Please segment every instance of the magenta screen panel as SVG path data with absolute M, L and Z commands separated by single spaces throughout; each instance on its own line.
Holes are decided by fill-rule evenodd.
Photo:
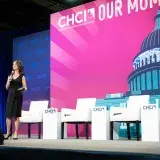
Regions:
M 111 1 L 105 0 L 99 0 L 70 9 L 56 13 L 51 15 L 50 22 L 51 22 L 50 35 L 51 58 L 50 56 L 51 78 L 50 99 L 52 107 L 56 106 L 59 110 L 64 107 L 69 108 L 75 108 L 76 104 L 77 98 L 81 98 L 94 97 L 98 99 L 106 97 L 106 94 L 113 93 L 123 93 L 129 90 L 128 77 L 133 71 L 134 60 L 137 54 L 147 51 L 148 48 L 154 48 L 152 41 L 158 41 L 154 39 L 154 35 L 152 36 L 152 40 L 147 42 L 143 40 L 154 31 L 156 25 L 154 19 L 158 13 L 158 7 L 160 1 L 152 0 L 116 0 Z M 157 26 L 158 28 L 158 21 Z

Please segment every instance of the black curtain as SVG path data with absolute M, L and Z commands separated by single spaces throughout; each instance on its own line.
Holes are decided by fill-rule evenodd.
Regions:
M 11 73 L 12 65 L 12 44 L 13 42 L 12 33 L 6 32 L 8 33 L 0 33 L 0 128 L 3 132 L 4 134 L 6 131 L 5 112 L 6 104 L 7 92 L 5 88 L 5 86 L 7 79 L 8 75 Z

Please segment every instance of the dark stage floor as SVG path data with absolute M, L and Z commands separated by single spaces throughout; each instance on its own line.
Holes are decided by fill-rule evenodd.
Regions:
M 24 158 L 25 158 L 30 155 L 31 159 L 37 155 L 39 158 L 37 159 L 43 159 L 42 157 L 48 156 L 47 160 L 51 158 L 53 159 L 53 157 L 59 159 L 60 157 L 63 158 L 72 160 L 73 159 L 80 159 L 80 157 L 87 160 L 92 159 L 96 159 L 98 160 L 99 158 L 104 159 L 120 158 L 125 159 L 160 159 L 160 143 L 156 142 L 144 142 L 138 141 L 140 142 L 134 141 L 121 140 L 111 141 L 97 141 L 81 139 L 76 140 L 76 139 L 53 140 L 46 140 L 40 139 L 42 140 L 31 138 L 33 139 L 27 139 L 22 137 L 18 140 L 6 140 L 4 145 L 0 147 L 0 160 L 4 158 L 7 160 L 10 155 L 11 160 L 12 158 L 13 160 L 14 154 L 18 160 L 18 156 L 23 159 L 23 154 L 25 155 Z

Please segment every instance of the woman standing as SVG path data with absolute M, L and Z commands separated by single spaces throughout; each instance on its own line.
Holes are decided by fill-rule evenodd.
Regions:
M 8 96 L 6 106 L 6 116 L 7 134 L 5 135 L 5 139 L 7 139 L 11 137 L 12 136 L 11 129 L 11 123 L 13 117 L 15 120 L 15 131 L 13 137 L 14 140 L 18 139 L 18 135 L 19 121 L 19 117 L 21 117 L 22 104 L 23 98 L 22 91 L 26 91 L 27 89 L 26 80 L 24 74 L 24 68 L 22 62 L 19 60 L 17 60 L 13 62 L 13 70 L 11 74 L 8 78 L 6 85 L 6 89 L 8 90 Z

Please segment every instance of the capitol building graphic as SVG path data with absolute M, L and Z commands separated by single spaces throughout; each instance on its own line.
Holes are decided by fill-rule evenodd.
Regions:
M 133 67 L 133 71 L 129 74 L 128 79 L 128 85 L 129 87 L 127 93 L 107 94 L 105 98 L 106 99 L 97 99 L 96 105 L 99 106 L 108 106 L 106 107 L 115 106 L 126 107 L 126 103 L 129 97 L 129 96 L 138 95 L 150 95 L 150 103 L 155 103 L 155 99 L 156 99 L 160 98 L 160 11 L 159 9 L 157 14 L 154 18 L 155 22 L 155 26 L 154 30 L 150 33 L 148 35 L 144 40 L 142 43 L 139 53 L 134 57 L 132 65 Z M 122 123 L 121 123 L 119 127 L 119 136 L 122 137 L 126 137 L 126 128 L 127 130 L 126 124 Z M 133 137 L 135 137 L 135 126 L 133 125 L 131 129 L 132 138 Z

